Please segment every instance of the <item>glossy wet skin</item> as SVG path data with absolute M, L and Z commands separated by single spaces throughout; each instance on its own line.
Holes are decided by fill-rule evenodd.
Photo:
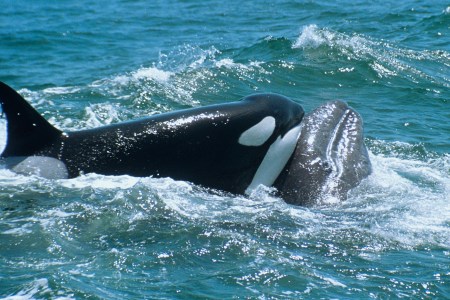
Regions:
M 289 203 L 299 205 L 308 205 L 346 199 L 348 191 L 356 186 L 371 173 L 371 166 L 367 150 L 364 143 L 362 118 L 354 110 L 341 101 L 333 101 L 325 104 L 306 115 L 302 121 L 302 126 L 296 149 L 284 171 L 280 176 L 275 184 L 284 199 Z

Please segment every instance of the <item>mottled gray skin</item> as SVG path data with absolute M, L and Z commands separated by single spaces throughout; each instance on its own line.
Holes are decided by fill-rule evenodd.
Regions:
M 332 101 L 319 107 L 305 116 L 302 121 L 302 128 L 295 151 L 283 172 L 276 181 L 275 185 L 286 202 L 297 205 L 310 205 L 324 203 L 334 200 L 345 200 L 349 190 L 355 187 L 371 173 L 371 165 L 363 138 L 363 122 L 358 113 L 341 101 Z

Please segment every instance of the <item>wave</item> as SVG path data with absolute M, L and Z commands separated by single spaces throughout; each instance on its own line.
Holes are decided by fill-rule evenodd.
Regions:
M 220 51 L 213 47 L 206 49 L 185 45 L 167 54 L 161 53 L 159 59 L 149 67 L 145 66 L 131 72 L 97 80 L 85 86 L 48 87 L 40 90 L 21 89 L 17 91 L 23 96 L 52 123 L 64 130 L 76 130 L 104 125 L 182 108 L 193 107 L 219 102 L 230 101 L 223 99 L 221 95 L 228 91 L 233 82 L 246 87 L 245 81 L 261 81 L 262 76 L 270 73 L 264 69 L 263 63 L 258 61 L 252 61 L 244 63 L 236 62 L 231 58 L 226 56 L 222 57 Z M 235 102 L 240 95 L 230 100 Z M 252 92 L 244 92 L 241 96 Z
M 363 251 L 384 251 L 384 249 L 407 249 L 421 247 L 442 247 L 450 250 L 448 238 L 450 231 L 450 207 L 447 196 L 450 192 L 450 178 L 448 174 L 450 159 L 448 155 L 433 157 L 428 160 L 421 160 L 403 155 L 372 154 L 373 174 L 358 187 L 351 191 L 348 200 L 339 204 L 310 208 L 295 207 L 287 204 L 276 196 L 273 189 L 261 187 L 249 197 L 238 196 L 199 187 L 183 181 L 175 181 L 169 178 L 139 178 L 127 176 L 108 176 L 89 174 L 73 179 L 52 181 L 34 177 L 15 175 L 6 170 L 0 170 L 0 193 L 19 199 L 21 194 L 30 192 L 47 195 L 36 204 L 40 206 L 52 199 L 56 203 L 50 204 L 51 210 L 37 209 L 35 218 L 46 220 L 51 219 L 54 225 L 69 218 L 75 218 L 74 223 L 86 213 L 98 215 L 110 214 L 104 210 L 118 212 L 117 217 L 128 223 L 127 228 L 136 222 L 145 220 L 170 216 L 174 220 L 205 226 L 217 230 L 224 224 L 245 224 L 252 227 L 255 222 L 273 230 L 281 223 L 286 224 L 296 240 L 313 235 L 318 239 L 341 232 L 342 238 L 336 237 L 335 243 L 344 243 L 354 234 L 356 244 L 367 243 L 371 246 Z M 2 234 L 31 234 L 25 226 L 22 231 L 20 223 L 9 219 L 7 229 L 3 229 Z M 2 209 L 14 206 L 17 201 L 12 203 L 1 202 Z M 412 145 L 403 144 L 401 148 L 407 148 Z M 54 209 L 60 210 L 60 214 L 55 214 Z M 384 147 L 390 147 L 384 143 Z
M 31 283 L 28 284 L 14 295 L 8 296 L 4 298 L 1 299 L 6 300 L 16 300 L 35 299 L 34 297 L 38 295 L 47 294 L 52 290 L 49 286 L 48 280 L 45 278 L 34 279 Z M 66 298 L 69 299 L 76 299 L 74 298 Z
M 446 69 L 441 67 L 442 65 L 449 66 L 450 62 L 450 53 L 444 50 L 428 51 L 430 50 L 417 51 L 409 49 L 404 49 L 398 46 L 382 40 L 375 40 L 360 34 L 353 34 L 351 35 L 324 28 L 319 28 L 316 24 L 304 26 L 299 36 L 293 45 L 293 49 L 303 49 L 308 57 L 317 59 L 318 56 L 331 56 L 331 59 L 364 62 L 375 72 L 378 78 L 400 77 L 414 83 L 425 80 L 438 85 L 444 88 L 450 87 L 450 78 L 447 76 Z
M 260 91 L 272 91 L 290 96 L 307 107 L 335 97 L 335 95 L 317 94 L 314 88 L 306 89 L 310 84 L 313 88 L 319 82 L 326 86 L 349 84 L 380 84 L 384 86 L 395 85 L 402 89 L 415 89 L 419 94 L 428 93 L 439 102 L 450 86 L 450 80 L 446 71 L 450 64 L 450 55 L 449 51 L 411 50 L 382 40 L 378 40 L 359 34 L 347 34 L 310 24 L 304 27 L 294 41 L 285 38 L 267 37 L 246 48 L 236 49 L 218 49 L 213 46 L 205 47 L 182 45 L 166 53 L 161 52 L 157 60 L 132 71 L 97 80 L 83 86 L 46 87 L 37 91 L 26 89 L 19 90 L 38 110 L 42 110 L 45 117 L 64 130 L 74 130 L 93 127 L 178 109 L 236 100 L 245 95 Z

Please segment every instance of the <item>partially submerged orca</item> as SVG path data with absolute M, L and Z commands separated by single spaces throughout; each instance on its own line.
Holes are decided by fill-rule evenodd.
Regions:
M 0 103 L 7 122 L 7 144 L 0 158 L 9 169 L 20 174 L 33 174 L 52 179 L 72 178 L 90 172 L 107 175 L 119 175 L 168 177 L 238 194 L 249 194 L 260 185 L 274 186 L 284 200 L 291 204 L 310 205 L 319 202 L 322 197 L 330 194 L 344 200 L 348 191 L 371 173 L 371 166 L 363 139 L 363 130 L 361 117 L 343 102 L 337 101 L 327 103 L 305 116 L 301 106 L 285 97 L 275 94 L 255 94 L 236 102 L 183 110 L 156 115 L 146 118 L 91 129 L 72 132 L 63 132 L 53 126 L 13 89 L 0 81 Z

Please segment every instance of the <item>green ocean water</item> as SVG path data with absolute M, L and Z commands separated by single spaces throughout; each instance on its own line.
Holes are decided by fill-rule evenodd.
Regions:
M 281 1 L 77 1 L 0 1 L 0 79 L 16 89 L 54 125 L 64 130 L 90 128 L 183 108 L 235 101 L 254 92 L 274 92 L 290 97 L 308 111 L 329 100 L 342 99 L 357 110 L 364 119 L 366 140 L 373 166 L 373 174 L 352 191 L 345 202 L 309 208 L 288 205 L 274 195 L 273 190 L 261 188 L 249 197 L 232 195 L 165 178 L 142 178 L 88 174 L 69 180 L 53 180 L 15 175 L 0 165 L 0 299 L 369 299 L 449 299 L 450 292 L 450 4 L 444 1 Z M 6 144 L 5 121 L 0 119 L 0 149 Z

